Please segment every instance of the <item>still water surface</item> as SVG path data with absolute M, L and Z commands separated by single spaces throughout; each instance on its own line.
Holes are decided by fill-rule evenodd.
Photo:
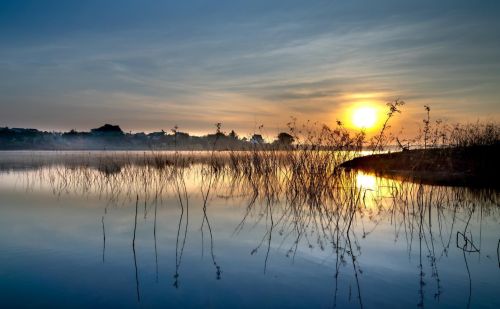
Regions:
M 460 308 L 500 308 L 500 263 L 499 259 L 500 211 L 498 192 L 427 186 L 379 178 L 361 173 L 341 174 L 342 179 L 329 189 L 330 194 L 319 198 L 311 192 L 303 192 L 282 175 L 272 178 L 236 177 L 234 173 L 216 172 L 200 164 L 180 169 L 159 169 L 131 164 L 110 171 L 84 166 L 78 168 L 56 165 L 26 169 L 4 169 L 0 174 L 0 290 L 2 307 L 143 307 L 344 308 L 427 307 Z

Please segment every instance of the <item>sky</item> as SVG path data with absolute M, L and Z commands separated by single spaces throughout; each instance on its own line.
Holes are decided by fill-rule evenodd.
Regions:
M 158 1 L 54 0 L 38 1 L 0 0 L 0 126 L 38 128 L 46 130 L 86 130 L 108 123 L 119 124 L 126 132 L 168 130 L 177 124 L 182 131 L 201 133 L 214 131 L 214 124 L 221 121 L 224 131 L 235 130 L 243 135 L 253 132 L 262 124 L 268 134 L 285 129 L 292 116 L 303 122 L 308 120 L 333 126 L 337 120 L 345 121 L 351 107 L 366 104 L 383 107 L 385 102 L 399 98 L 407 102 L 394 124 L 410 132 L 423 122 L 424 105 L 431 105 L 431 117 L 450 122 L 500 119 L 500 1 L 473 1 L 331 0 L 327 1 L 211 0 Z

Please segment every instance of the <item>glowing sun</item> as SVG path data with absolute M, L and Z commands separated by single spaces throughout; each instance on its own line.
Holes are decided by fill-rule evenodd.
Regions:
M 359 107 L 354 110 L 353 109 L 352 118 L 352 122 L 354 126 L 358 128 L 367 129 L 371 128 L 376 124 L 377 120 L 377 112 L 375 108 L 364 106 L 366 107 Z

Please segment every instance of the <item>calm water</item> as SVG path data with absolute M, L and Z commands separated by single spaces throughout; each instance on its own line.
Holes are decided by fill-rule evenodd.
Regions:
M 87 166 L 82 167 L 53 165 L 27 169 L 4 169 L 0 174 L 0 300 L 2 307 L 105 307 L 223 307 L 374 308 L 389 307 L 500 308 L 500 209 L 498 192 L 426 186 L 378 178 L 360 173 L 343 174 L 320 196 L 314 193 L 315 183 L 307 189 L 296 185 L 285 174 L 272 176 L 238 176 L 230 172 L 215 172 L 202 164 L 180 169 L 158 169 L 130 164 L 109 171 Z

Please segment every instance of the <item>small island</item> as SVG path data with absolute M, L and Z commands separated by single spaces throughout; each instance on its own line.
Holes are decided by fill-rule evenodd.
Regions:
M 409 150 L 364 156 L 355 158 L 340 164 L 342 168 L 361 170 L 374 173 L 378 175 L 401 179 L 405 179 L 428 184 L 477 187 L 491 187 L 498 188 L 500 184 L 498 177 L 500 170 L 498 162 L 500 156 L 500 142 L 490 145 L 482 145 L 462 147 L 453 147 Z

